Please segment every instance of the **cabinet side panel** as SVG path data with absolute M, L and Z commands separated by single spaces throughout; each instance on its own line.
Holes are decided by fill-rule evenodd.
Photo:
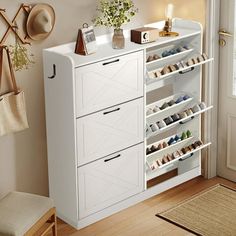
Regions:
M 77 227 L 78 217 L 78 202 L 76 156 L 76 146 L 75 123 L 74 92 L 74 73 L 73 62 L 68 58 L 64 56 L 51 52 L 45 50 L 43 55 L 44 61 L 44 75 L 45 97 L 46 116 L 47 138 L 48 159 L 49 179 L 49 187 L 50 197 L 54 200 L 58 215 L 68 223 L 76 227 Z M 53 78 L 47 78 L 53 75 L 53 66 L 55 65 L 56 76 Z

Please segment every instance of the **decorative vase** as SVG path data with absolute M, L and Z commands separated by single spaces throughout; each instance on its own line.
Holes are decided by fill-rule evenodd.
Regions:
M 123 49 L 125 45 L 125 40 L 123 32 L 123 29 L 114 29 L 114 32 L 112 40 L 112 45 L 113 49 Z

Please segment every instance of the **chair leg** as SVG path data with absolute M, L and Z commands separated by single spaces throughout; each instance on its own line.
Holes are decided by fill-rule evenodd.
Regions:
M 52 222 L 54 222 L 54 227 L 53 225 L 52 230 L 53 236 L 57 236 L 57 220 L 56 215 L 55 213 L 52 217 Z
M 45 223 L 48 223 L 48 227 L 41 233 L 41 236 L 44 236 L 52 229 L 53 236 L 57 236 L 57 227 L 56 212 L 55 208 L 52 208 L 47 212 L 23 235 L 26 236 L 31 236 L 36 234 L 38 230 L 40 230 Z

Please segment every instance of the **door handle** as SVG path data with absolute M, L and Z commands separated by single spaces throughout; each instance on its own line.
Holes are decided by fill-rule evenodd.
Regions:
M 219 35 L 230 37 L 234 36 L 233 35 L 225 30 L 226 29 L 220 29 L 218 33 L 219 33 Z

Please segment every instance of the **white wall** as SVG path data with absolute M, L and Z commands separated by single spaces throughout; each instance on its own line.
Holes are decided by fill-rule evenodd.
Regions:
M 78 28 L 85 22 L 91 23 L 91 18 L 95 17 L 96 0 L 44 0 L 55 8 L 56 15 L 56 24 L 53 32 L 48 39 L 38 42 L 32 42 L 32 47 L 29 48 L 35 56 L 36 64 L 28 70 L 16 73 L 18 85 L 23 88 L 26 94 L 27 103 L 28 117 L 30 127 L 28 130 L 15 134 L 0 137 L 0 198 L 8 192 L 12 190 L 24 191 L 46 195 L 48 194 L 48 184 L 46 144 L 44 101 L 43 76 L 42 69 L 42 49 L 69 42 L 75 41 Z M 139 13 L 131 23 L 124 28 L 133 27 L 163 19 L 165 6 L 170 2 L 174 3 L 176 7 L 175 12 L 175 16 L 185 18 L 193 19 L 204 23 L 205 17 L 205 0 L 174 0 L 170 1 L 166 0 L 135 0 L 135 3 L 139 9 Z M 0 8 L 6 8 L 6 14 L 12 19 L 16 11 L 22 2 L 18 0 L 0 0 Z M 0 21 L 0 36 L 4 33 L 5 25 Z M 98 35 L 108 31 L 104 29 L 96 29 L 96 34 Z M 30 1 L 26 0 L 25 3 L 40 3 L 40 1 Z M 14 39 L 12 34 L 8 43 Z M 6 83 L 2 87 L 7 88 Z

